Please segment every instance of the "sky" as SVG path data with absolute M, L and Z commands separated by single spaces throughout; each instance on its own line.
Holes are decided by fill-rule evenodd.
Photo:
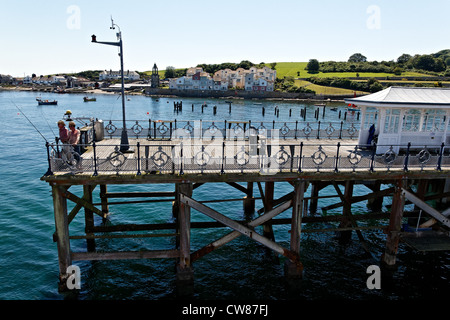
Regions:
M 69 73 L 87 70 L 120 70 L 120 62 L 117 47 L 91 43 L 91 35 L 95 33 L 98 41 L 117 41 L 116 33 L 119 29 L 111 30 L 111 16 L 122 32 L 125 70 L 149 71 L 155 62 L 161 71 L 170 66 L 177 68 L 188 68 L 204 63 L 239 62 L 246 59 L 254 63 L 289 62 L 303 62 L 315 59 L 322 61 L 346 61 L 354 53 L 362 53 L 371 61 L 395 60 L 402 54 L 431 54 L 450 47 L 450 18 L 450 0 L 397 0 L 393 1 L 377 0 L 269 0 L 168 0 L 164 1 L 70 0 L 0 0 L 0 73 L 20 77 L 33 74 L 41 75 Z

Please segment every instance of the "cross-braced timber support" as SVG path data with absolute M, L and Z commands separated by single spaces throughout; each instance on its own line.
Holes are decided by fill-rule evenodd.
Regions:
M 395 266 L 401 234 L 402 219 L 405 215 L 404 209 L 405 201 L 409 201 L 432 216 L 427 225 L 438 223 L 448 227 L 448 211 L 438 212 L 425 203 L 428 199 L 437 198 L 435 194 L 427 195 L 425 185 L 432 184 L 432 180 L 424 182 L 420 179 L 409 179 L 402 174 L 392 174 L 384 176 L 378 181 L 387 187 L 381 190 L 378 186 L 371 188 L 369 194 L 354 196 L 352 191 L 359 185 L 366 185 L 371 181 L 363 180 L 355 180 L 353 175 L 346 175 L 324 177 L 312 175 L 262 176 L 239 174 L 213 177 L 206 175 L 179 176 L 166 180 L 164 175 L 95 177 L 57 177 L 53 180 L 49 177 L 52 190 L 56 230 L 54 236 L 58 251 L 60 288 L 64 289 L 68 278 L 67 269 L 74 261 L 89 260 L 143 259 L 164 258 L 174 259 L 176 266 L 176 278 L 183 283 L 192 283 L 194 276 L 194 264 L 201 258 L 242 236 L 246 236 L 284 258 L 285 275 L 289 278 L 302 278 L 303 266 L 300 259 L 301 247 L 301 235 L 305 232 L 356 232 L 363 246 L 367 250 L 361 231 L 368 227 L 360 227 L 356 222 L 365 219 L 381 219 L 390 221 L 388 225 L 382 224 L 374 228 L 383 229 L 387 235 L 385 251 L 382 257 L 382 263 L 388 266 Z M 158 202 L 173 202 L 173 218 L 172 222 L 143 224 L 110 224 L 94 225 L 94 215 L 100 216 L 103 220 L 108 219 L 109 210 L 112 205 L 126 205 L 136 203 L 155 203 Z M 176 247 L 168 249 L 108 252 L 98 252 L 95 240 L 100 239 L 127 238 L 174 237 Z M 191 248 L 191 232 L 198 228 L 231 228 L 229 233 L 200 248 Z M 390 213 L 377 212 L 361 214 L 351 213 L 351 204 L 372 199 L 378 200 L 392 196 L 393 200 Z M 171 183 L 176 191 L 142 192 L 108 192 L 108 184 L 146 184 Z M 241 191 L 245 196 L 232 199 L 223 199 L 220 195 L 205 201 L 196 197 L 196 189 L 200 187 L 207 188 L 214 194 L 214 186 L 211 182 L 225 183 L 231 188 Z M 318 200 L 332 197 L 337 198 L 336 203 L 320 209 L 325 210 L 342 207 L 342 215 L 321 215 L 308 212 L 307 202 L 314 198 Z M 230 201 L 242 201 L 246 219 L 242 221 L 232 219 L 226 215 L 226 211 L 212 209 L 207 203 L 225 203 Z M 290 226 L 289 247 L 285 247 L 276 242 L 272 234 L 273 226 L 282 224 Z M 69 235 L 69 225 L 84 207 L 85 235 Z M 322 188 L 333 185 L 338 195 L 321 196 L 313 190 L 308 197 L 304 192 L 313 184 Z M 337 222 L 340 226 L 326 229 L 303 229 L 302 224 L 316 222 Z M 86 240 L 86 252 L 72 252 L 70 240 Z M 288 183 L 293 187 L 292 191 L 288 189 L 285 194 L 275 196 L 275 185 L 280 182 Z M 202 222 L 192 221 L 191 208 L 215 220 Z M 170 230 L 165 233 L 133 234 L 115 234 L 115 232 L 155 231 Z M 256 211 L 260 215 L 250 216 L 256 199 L 261 200 L 263 207 Z M 93 203 L 93 195 L 96 185 L 100 186 L 99 203 Z M 82 185 L 82 195 L 77 195 L 70 189 L 72 185 Z M 279 218 L 280 214 L 292 208 L 292 215 L 287 218 Z M 257 186 L 260 196 L 253 196 L 253 184 Z M 67 199 L 75 205 L 68 213 Z M 411 190 L 412 184 L 417 185 L 416 193 Z M 441 197 L 448 197 L 448 193 L 442 193 Z M 346 187 L 341 192 L 340 186 Z M 248 204 L 252 209 L 247 211 Z M 117 202 L 118 198 L 126 198 Z

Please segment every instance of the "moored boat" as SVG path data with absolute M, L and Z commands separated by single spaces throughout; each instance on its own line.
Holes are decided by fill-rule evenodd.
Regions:
M 93 98 L 85 97 L 83 98 L 84 102 L 95 101 L 96 101 L 96 98 Z
M 57 105 L 57 101 L 55 100 L 51 101 L 47 100 L 41 100 L 40 98 L 36 98 L 37 102 L 38 100 L 38 105 Z

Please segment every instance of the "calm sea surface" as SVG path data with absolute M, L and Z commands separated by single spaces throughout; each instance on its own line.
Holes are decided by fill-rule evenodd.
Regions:
M 374 300 L 445 299 L 450 298 L 450 254 L 444 252 L 418 253 L 401 243 L 398 256 L 398 269 L 387 277 L 383 273 L 381 290 L 369 290 L 366 285 L 368 265 L 379 265 L 385 244 L 385 234 L 377 231 L 362 231 L 373 255 L 367 255 L 355 234 L 349 244 L 339 244 L 334 233 L 302 233 L 301 258 L 304 265 L 304 279 L 293 287 L 284 282 L 283 259 L 243 236 L 195 262 L 195 282 L 192 298 L 200 300 L 206 299 L 223 300 L 233 299 L 280 300 L 299 299 L 306 300 L 329 299 Z M 36 100 L 37 92 L 0 92 L 0 198 L 1 202 L 0 221 L 0 300 L 44 300 L 65 299 L 69 295 L 57 293 L 58 274 L 57 249 L 52 237 L 54 230 L 53 204 L 49 185 L 39 179 L 47 170 L 45 141 L 27 120 L 25 115 L 50 142 L 58 132 L 56 123 L 69 108 L 75 117 L 94 117 L 105 120 L 122 118 L 121 99 L 116 95 L 97 95 L 97 102 L 84 103 L 81 95 L 41 94 L 43 99 L 58 100 L 58 106 L 38 106 Z M 171 300 L 179 297 L 175 282 L 174 260 L 127 260 L 119 261 L 75 263 L 81 268 L 81 290 L 76 298 L 82 300 Z M 143 120 L 158 119 L 253 120 L 262 120 L 262 106 L 266 109 L 265 121 L 280 120 L 295 121 L 305 104 L 288 102 L 233 101 L 231 115 L 224 100 L 167 98 L 156 99 L 142 96 L 130 96 L 127 102 L 127 119 Z M 150 223 L 171 221 L 171 202 L 110 207 L 110 223 Z M 174 239 L 164 238 L 154 242 L 147 239 L 131 239 L 97 240 L 97 250 L 173 248 Z M 213 199 L 216 194 L 226 194 L 230 198 L 243 197 L 240 192 L 226 185 L 216 184 L 196 189 L 194 195 L 199 200 Z M 197 249 L 227 233 L 227 228 L 211 229 L 195 229 L 192 233 L 192 249 Z M 210 206 L 235 219 L 242 219 L 244 215 L 241 202 L 226 202 Z M 173 185 L 151 186 L 109 186 L 109 191 L 129 190 L 134 191 L 173 191 Z M 280 245 L 289 247 L 289 226 L 274 226 L 275 236 Z M 84 218 L 80 213 L 70 225 L 71 234 L 83 235 Z M 290 185 L 281 183 L 276 186 L 276 198 L 292 190 Z M 85 249 L 85 240 L 73 240 L 71 244 L 73 251 Z M 365 202 L 351 207 L 354 214 L 368 212 Z M 183 100 L 183 113 L 173 113 L 173 102 Z M 319 208 L 332 204 L 336 199 L 332 198 L 319 201 Z M 315 106 L 307 105 L 308 119 L 313 120 Z M 206 221 L 205 217 L 194 211 L 191 218 L 196 221 Z M 331 224 L 315 224 L 303 228 L 326 228 L 335 226 Z M 328 112 L 326 120 L 337 120 L 337 112 Z M 281 108 L 279 118 L 274 117 L 274 106 Z M 202 115 L 200 106 L 204 101 L 209 105 Z M 332 189 L 325 189 L 320 195 L 335 194 Z M 368 190 L 357 188 L 354 194 L 365 194 Z M 390 199 L 385 199 L 383 210 L 387 210 Z M 73 192 L 78 195 L 82 189 L 73 186 Z M 213 116 L 212 105 L 217 105 L 217 114 Z M 99 190 L 96 188 L 94 201 L 98 201 Z M 262 208 L 262 202 L 256 201 L 256 209 Z M 195 104 L 195 112 L 191 111 L 191 104 Z M 372 225 L 377 222 L 369 221 L 365 225 Z M 345 104 L 335 104 L 342 109 Z M 293 116 L 289 118 L 289 108 Z

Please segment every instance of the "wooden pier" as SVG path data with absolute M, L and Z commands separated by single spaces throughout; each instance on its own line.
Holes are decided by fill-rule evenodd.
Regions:
M 47 145 L 49 170 L 41 179 L 51 185 L 54 205 L 55 229 L 54 240 L 58 248 L 60 289 L 64 289 L 68 276 L 67 269 L 74 261 L 85 260 L 145 259 L 175 259 L 177 279 L 182 282 L 193 282 L 195 261 L 241 236 L 247 237 L 268 248 L 285 259 L 285 275 L 290 278 L 302 277 L 303 267 L 300 257 L 302 224 L 327 221 L 340 222 L 339 227 L 315 232 L 340 231 L 344 240 L 352 232 L 356 232 L 364 247 L 364 228 L 357 224 L 360 220 L 375 219 L 381 223 L 374 227 L 386 232 L 386 244 L 381 263 L 386 266 L 395 266 L 398 246 L 403 237 L 402 226 L 403 218 L 416 217 L 419 211 L 404 213 L 405 202 L 410 201 L 422 209 L 426 226 L 448 238 L 450 224 L 447 211 L 442 212 L 427 205 L 427 190 L 432 187 L 438 190 L 435 198 L 445 205 L 450 193 L 444 187 L 450 172 L 450 155 L 445 145 L 425 146 L 404 145 L 398 154 L 390 148 L 383 154 L 376 154 L 373 148 L 362 148 L 352 140 L 324 140 L 283 138 L 278 140 L 253 137 L 202 140 L 198 139 L 188 140 L 172 138 L 166 140 L 147 137 L 129 140 L 133 153 L 120 153 L 118 140 L 107 139 L 84 146 L 85 151 L 79 158 L 61 145 Z M 172 201 L 173 222 L 145 224 L 94 225 L 94 214 L 108 220 L 109 206 L 117 204 L 150 203 Z M 120 251 L 96 252 L 96 239 L 175 237 L 175 247 L 168 249 L 130 251 L 127 247 Z M 198 228 L 218 228 L 228 227 L 229 233 L 194 251 L 191 245 L 191 234 Z M 342 215 L 330 216 L 317 214 L 320 190 L 329 185 L 334 187 L 338 201 L 327 209 L 342 207 Z M 224 213 L 209 207 L 210 202 L 242 201 L 243 209 L 250 218 L 244 221 L 232 219 Z M 242 198 L 227 198 L 217 194 L 214 200 L 202 201 L 195 196 L 197 188 L 207 188 L 212 195 L 217 182 L 242 192 Z M 288 248 L 276 242 L 272 226 L 279 224 L 290 225 L 290 240 Z M 69 225 L 84 207 L 85 235 L 73 235 L 69 234 Z M 132 185 L 146 185 L 172 184 L 173 191 L 147 192 L 134 192 Z M 352 204 L 366 200 L 373 212 L 365 214 L 352 214 Z M 86 252 L 73 252 L 70 241 L 86 239 Z M 287 194 L 275 195 L 275 184 L 288 182 L 292 188 Z M 192 208 L 215 221 L 209 222 L 191 221 Z M 381 212 L 383 197 L 393 197 L 390 213 Z M 107 192 L 110 185 L 130 185 L 128 192 Z M 367 195 L 354 196 L 353 191 L 359 184 L 371 189 Z M 75 194 L 70 188 L 83 185 L 82 194 Z M 100 203 L 93 203 L 93 192 L 99 192 Z M 255 208 L 256 199 L 263 201 L 263 208 Z M 68 213 L 67 200 L 76 204 Z M 282 212 L 290 212 L 289 218 L 279 218 Z M 381 185 L 389 185 L 388 189 L 380 189 Z M 309 187 L 311 196 L 304 196 Z M 257 232 L 260 226 L 263 232 Z

